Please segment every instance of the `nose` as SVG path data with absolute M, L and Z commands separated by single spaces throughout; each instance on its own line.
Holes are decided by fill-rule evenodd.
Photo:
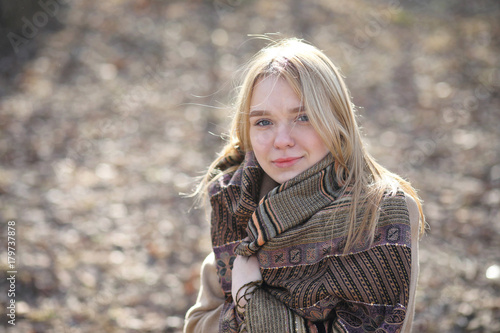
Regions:
M 278 149 L 283 149 L 293 147 L 295 144 L 293 129 L 291 126 L 287 126 L 283 125 L 278 127 L 277 127 L 274 140 L 274 147 Z

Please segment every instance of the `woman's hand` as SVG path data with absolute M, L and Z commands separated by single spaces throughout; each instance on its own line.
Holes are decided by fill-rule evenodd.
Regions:
M 245 294 L 248 288 L 255 288 L 253 287 L 248 287 L 241 290 L 239 289 L 246 284 L 254 281 L 258 281 L 262 280 L 262 275 L 260 269 L 260 265 L 256 256 L 254 255 L 249 257 L 241 256 L 237 256 L 234 262 L 232 272 L 232 289 L 233 301 L 236 303 L 239 297 Z M 237 305 L 243 308 L 246 304 L 245 298 L 241 298 L 241 299 Z

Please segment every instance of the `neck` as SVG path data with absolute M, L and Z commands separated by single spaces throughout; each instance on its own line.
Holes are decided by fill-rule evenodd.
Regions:
M 263 198 L 268 192 L 280 184 L 276 182 L 270 177 L 265 173 L 263 175 L 260 192 L 259 195 L 259 200 Z

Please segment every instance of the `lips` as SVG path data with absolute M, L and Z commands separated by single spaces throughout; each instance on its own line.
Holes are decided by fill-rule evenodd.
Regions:
M 302 157 L 288 157 L 286 158 L 279 158 L 272 161 L 272 162 L 276 167 L 281 168 L 285 168 L 290 167 L 297 163 L 301 158 Z

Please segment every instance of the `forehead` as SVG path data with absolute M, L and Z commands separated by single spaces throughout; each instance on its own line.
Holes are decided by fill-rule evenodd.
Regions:
M 278 108 L 295 108 L 302 105 L 302 101 L 293 88 L 285 78 L 274 76 L 269 76 L 257 80 L 253 88 L 250 103 L 250 111 L 255 110 L 264 110 Z

